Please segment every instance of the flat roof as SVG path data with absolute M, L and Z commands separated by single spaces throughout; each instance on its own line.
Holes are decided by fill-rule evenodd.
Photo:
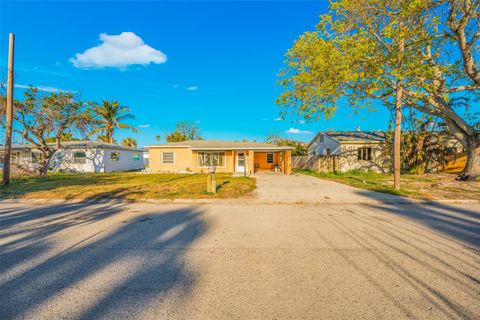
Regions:
M 86 148 L 107 148 L 121 150 L 139 151 L 139 152 L 143 151 L 139 148 L 128 147 L 117 144 L 107 143 L 96 141 L 67 141 L 65 142 L 61 142 L 61 148 L 65 149 Z M 12 150 L 23 150 L 38 149 L 34 144 L 12 144 Z M 0 149 L 4 149 L 4 145 L 0 145 Z M 48 143 L 48 145 L 55 145 L 55 143 Z

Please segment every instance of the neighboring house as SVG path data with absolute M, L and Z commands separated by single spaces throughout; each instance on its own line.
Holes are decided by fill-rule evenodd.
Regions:
M 333 155 L 337 156 L 339 162 L 335 164 L 335 169 L 339 171 L 347 171 L 356 169 L 365 170 L 371 170 L 379 172 L 383 172 L 388 171 L 389 166 L 389 162 L 384 150 L 386 139 L 386 133 L 382 131 L 331 131 L 327 132 L 319 132 L 308 145 L 308 154 L 312 156 Z
M 126 171 L 139 170 L 144 168 L 143 159 L 143 153 L 140 149 L 121 146 L 121 145 L 90 141 L 71 141 L 67 142 L 62 142 L 62 147 L 55 153 L 50 162 L 49 166 L 51 171 L 82 172 L 105 172 Z M 21 168 L 32 170 L 37 168 L 41 154 L 35 146 L 30 144 L 17 144 L 12 146 L 12 165 Z M 0 153 L 0 165 L 3 165 L 2 157 L 4 148 L 2 147 Z
M 243 174 L 250 175 L 258 171 L 275 171 L 287 174 L 291 174 L 291 155 L 293 148 L 266 143 L 226 141 L 218 140 L 188 140 L 190 141 L 176 142 L 148 146 L 149 152 L 149 170 L 153 172 L 177 172 L 181 173 L 186 172 L 197 173 L 208 172 L 210 166 L 215 166 L 217 172 Z

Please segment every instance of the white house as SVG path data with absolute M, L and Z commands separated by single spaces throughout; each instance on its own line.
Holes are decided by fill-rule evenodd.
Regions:
M 126 147 L 119 145 L 93 141 L 70 141 L 68 142 L 62 142 L 62 147 L 55 153 L 50 162 L 49 170 L 54 171 L 77 172 L 104 172 L 127 171 L 140 170 L 144 168 L 143 153 L 141 149 Z M 17 144 L 12 146 L 12 165 L 20 168 L 35 169 L 38 164 L 38 160 L 41 154 L 34 145 L 28 144 Z M 0 156 L 0 166 L 3 162 L 3 157 Z M 4 150 L 2 146 L 0 153 L 1 156 Z
M 378 171 L 382 172 L 388 170 L 389 162 L 385 150 L 386 133 L 382 131 L 330 131 L 328 132 L 319 132 L 308 145 L 308 154 L 312 156 L 333 155 L 338 156 L 339 162 L 337 165 L 338 171 L 345 171 L 357 169 Z

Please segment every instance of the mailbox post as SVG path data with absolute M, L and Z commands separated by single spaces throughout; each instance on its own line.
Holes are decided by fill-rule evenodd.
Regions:
M 216 185 L 215 175 L 216 167 L 214 166 L 210 166 L 208 169 L 209 172 L 207 176 L 207 192 L 216 193 L 217 190 Z

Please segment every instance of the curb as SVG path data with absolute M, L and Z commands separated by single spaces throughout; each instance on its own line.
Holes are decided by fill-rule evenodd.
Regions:
M 470 199 L 450 199 L 428 200 L 403 198 L 397 199 L 378 199 L 350 201 L 320 200 L 322 201 L 300 200 L 289 200 L 285 201 L 281 200 L 245 198 L 231 199 L 140 199 L 136 200 L 109 198 L 88 200 L 80 199 L 44 199 L 40 198 L 28 199 L 20 199 L 7 198 L 5 199 L 0 199 L 0 203 L 9 204 L 20 204 L 24 203 L 33 204 L 64 204 L 87 203 L 95 204 L 116 203 L 131 203 L 174 204 L 238 204 L 249 205 L 253 204 L 276 205 L 316 205 L 362 204 L 419 204 L 424 205 L 447 204 L 480 204 L 480 200 Z

